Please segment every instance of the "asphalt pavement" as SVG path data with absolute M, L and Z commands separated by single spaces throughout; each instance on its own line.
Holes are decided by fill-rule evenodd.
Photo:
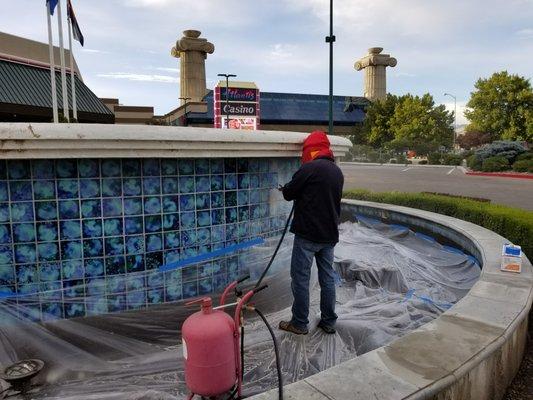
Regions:
M 434 192 L 488 199 L 493 203 L 511 206 L 533 211 L 533 179 L 526 179 L 477 176 L 465 175 L 460 168 L 456 167 L 399 165 L 390 164 L 380 165 L 365 165 L 345 163 L 340 164 L 345 177 L 345 190 L 359 188 L 375 191 Z

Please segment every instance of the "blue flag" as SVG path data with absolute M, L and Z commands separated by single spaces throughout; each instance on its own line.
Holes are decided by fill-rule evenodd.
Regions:
M 47 0 L 46 2 L 49 8 L 51 16 L 52 15 L 54 14 L 54 11 L 57 5 L 59 0 Z
M 84 44 L 84 38 L 82 33 L 80 29 L 72 6 L 70 0 L 68 0 L 67 3 L 67 14 L 71 22 L 72 30 L 74 39 L 78 41 L 83 47 Z

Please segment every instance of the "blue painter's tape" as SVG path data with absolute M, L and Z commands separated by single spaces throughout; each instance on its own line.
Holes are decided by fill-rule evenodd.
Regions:
M 359 214 L 356 214 L 357 219 L 368 224 L 373 225 L 381 224 L 382 222 L 381 220 L 363 215 Z
M 415 235 L 416 236 L 420 238 L 428 241 L 433 243 L 437 242 L 435 241 L 437 240 L 432 237 L 422 233 L 418 232 L 416 232 Z
M 409 289 L 406 294 L 402 302 L 402 303 L 412 299 L 413 298 L 419 299 L 420 300 L 428 304 L 434 305 L 440 308 L 444 309 L 448 309 L 452 307 L 453 305 L 452 303 L 444 302 L 437 302 L 432 299 L 425 296 L 419 296 L 415 294 L 415 289 Z
M 457 254 L 464 255 L 465 253 L 461 250 L 455 247 L 446 245 L 443 245 L 443 248 L 445 251 Z
M 472 262 L 478 266 L 480 266 L 480 264 L 476 258 L 475 257 L 471 255 L 467 255 L 467 258 Z
M 425 302 L 426 303 L 431 304 L 444 309 L 448 309 L 452 307 L 454 305 L 453 304 L 446 302 L 437 302 L 430 298 L 423 296 L 415 296 L 419 299 Z
M 415 290 L 416 289 L 409 289 L 405 296 L 404 300 L 402 301 L 404 302 L 411 299 L 414 294 Z
M 402 230 L 408 230 L 410 229 L 406 226 L 398 224 L 390 224 L 389 226 L 392 228 Z
M 173 270 L 184 267 L 188 265 L 197 263 L 228 254 L 258 245 L 263 244 L 265 240 L 262 238 L 255 238 L 255 239 L 226 247 L 221 249 L 199 255 L 175 262 L 163 265 L 158 268 L 159 272 L 165 272 Z

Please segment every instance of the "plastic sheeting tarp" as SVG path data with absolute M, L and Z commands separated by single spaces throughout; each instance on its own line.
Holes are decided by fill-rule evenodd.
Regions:
M 478 278 L 481 270 L 475 259 L 455 248 L 441 245 L 428 236 L 417 234 L 402 226 L 389 225 L 360 216 L 358 223 L 346 222 L 341 225 L 340 241 L 335 250 L 335 267 L 337 274 L 337 335 L 326 335 L 315 327 L 319 319 L 319 289 L 313 276 L 310 319 L 310 333 L 306 336 L 298 336 L 275 330 L 280 347 L 282 370 L 286 384 L 301 379 L 386 344 L 435 318 L 464 296 Z M 45 362 L 45 368 L 33 381 L 33 385 L 25 395 L 7 390 L 8 398 L 61 399 L 183 399 L 186 395 L 180 339 L 180 327 L 185 317 L 195 310 L 176 302 L 143 310 L 37 324 L 23 320 L 10 309 L 9 302 L 1 301 L 0 306 L 0 365 L 5 366 L 23 358 L 39 358 Z M 271 339 L 262 322 L 252 315 L 246 315 L 245 338 L 245 394 L 252 394 L 276 387 L 277 379 Z M 265 281 L 270 287 L 256 296 L 254 302 L 266 315 L 272 326 L 277 326 L 280 320 L 290 318 L 291 301 L 289 270 L 292 239 L 289 235 L 281 249 L 270 276 Z M 263 254 L 250 265 L 251 277 L 257 279 L 266 264 L 275 243 L 255 250 Z

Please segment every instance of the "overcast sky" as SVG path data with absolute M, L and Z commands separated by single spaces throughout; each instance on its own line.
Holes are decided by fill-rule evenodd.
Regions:
M 262 91 L 327 94 L 328 90 L 328 48 L 323 38 L 328 34 L 329 0 L 72 0 L 85 40 L 84 49 L 76 43 L 75 55 L 85 82 L 99 97 L 117 97 L 125 105 L 154 105 L 156 114 L 163 114 L 177 106 L 179 94 L 179 60 L 170 56 L 170 50 L 185 29 L 202 30 L 202 36 L 215 44 L 215 53 L 208 56 L 206 67 L 208 88 L 215 85 L 217 73 L 236 73 L 239 80 L 255 81 Z M 446 92 L 456 94 L 459 106 L 458 123 L 465 122 L 460 109 L 468 99 L 476 79 L 504 70 L 530 78 L 533 74 L 533 0 L 335 0 L 335 94 L 358 96 L 363 94 L 363 73 L 355 71 L 352 64 L 371 47 L 379 46 L 398 60 L 397 67 L 388 69 L 387 77 L 388 91 L 395 94 L 412 93 L 416 94 L 431 93 L 438 103 L 444 103 L 453 109 L 453 100 L 442 95 Z M 47 38 L 45 0 L 0 0 L 0 31 L 46 42 Z

